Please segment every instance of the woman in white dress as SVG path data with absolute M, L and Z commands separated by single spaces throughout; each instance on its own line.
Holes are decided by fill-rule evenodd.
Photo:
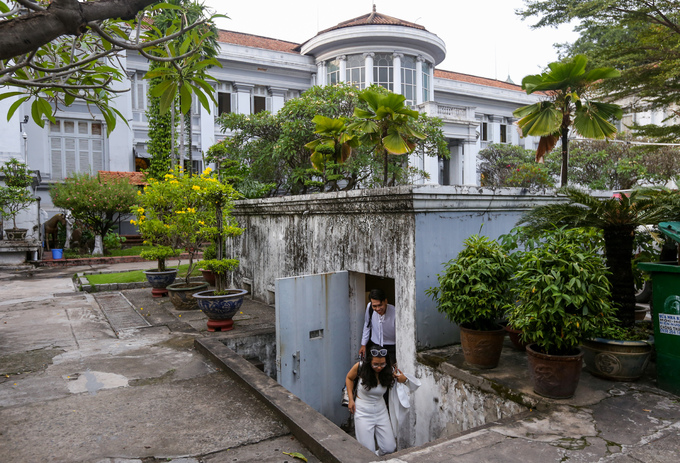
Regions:
M 368 350 L 366 360 L 355 364 L 347 374 L 346 383 L 349 399 L 348 409 L 354 414 L 356 440 L 363 445 L 378 455 L 382 455 L 394 452 L 396 448 L 396 440 L 392 429 L 386 404 L 383 396 L 392 386 L 395 380 L 403 384 L 407 379 L 398 369 L 393 372 L 392 365 L 387 356 L 387 350 L 378 346 Z M 354 397 L 354 381 L 358 381 L 356 392 L 356 397 Z M 378 450 L 374 447 L 377 440 Z

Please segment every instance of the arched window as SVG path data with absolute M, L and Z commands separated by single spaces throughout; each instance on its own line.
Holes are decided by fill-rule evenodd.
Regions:
M 326 63 L 327 75 L 327 84 L 331 85 L 340 83 L 340 72 L 339 61 L 336 59 L 332 60 L 328 60 Z
M 374 76 L 373 82 L 384 87 L 391 91 L 394 91 L 393 86 L 394 79 L 393 58 L 393 54 L 375 53 L 373 72 Z
M 423 80 L 422 97 L 424 103 L 430 100 L 430 90 L 431 86 L 430 71 L 430 65 L 427 63 L 422 63 L 422 82 Z
M 414 105 L 416 102 L 416 62 L 415 57 L 406 55 L 401 60 L 401 73 L 402 77 L 401 92 L 406 99 L 406 105 Z
M 349 83 L 356 86 L 360 89 L 364 89 L 366 82 L 366 72 L 363 55 L 356 54 L 347 56 L 346 81 Z

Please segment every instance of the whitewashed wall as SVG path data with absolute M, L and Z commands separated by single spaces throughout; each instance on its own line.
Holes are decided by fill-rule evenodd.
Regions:
M 479 232 L 494 238 L 512 229 L 523 211 L 539 204 L 557 200 L 553 193 L 539 195 L 520 189 L 491 190 L 473 187 L 435 186 L 423 185 L 382 189 L 239 201 L 234 214 L 246 231 L 233 248 L 242 262 L 234 277 L 237 283 L 248 282 L 254 298 L 272 303 L 276 278 L 347 270 L 351 272 L 382 276 L 394 279 L 397 313 L 397 358 L 402 369 L 418 374 L 423 382 L 414 399 L 412 426 L 403 437 L 411 444 L 419 444 L 455 429 L 463 430 L 518 411 L 518 407 L 510 403 L 498 403 L 489 396 L 419 364 L 416 359 L 416 350 L 459 342 L 458 329 L 439 313 L 433 301 L 425 295 L 425 289 L 437 285 L 437 274 L 443 270 L 442 264 L 458 254 L 466 237 Z M 463 409 L 472 406 L 472 415 L 451 427 L 447 423 Z M 364 307 L 357 305 L 353 317 L 360 317 Z M 354 346 L 348 356 L 355 356 Z

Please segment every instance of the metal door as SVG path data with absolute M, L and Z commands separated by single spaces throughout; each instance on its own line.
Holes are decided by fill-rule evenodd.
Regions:
M 278 279 L 276 283 L 276 320 L 277 372 L 278 382 L 316 410 L 338 425 L 346 421 L 348 414 L 347 409 L 341 406 L 341 390 L 347 373 L 351 366 L 349 308 L 349 276 L 347 271 Z

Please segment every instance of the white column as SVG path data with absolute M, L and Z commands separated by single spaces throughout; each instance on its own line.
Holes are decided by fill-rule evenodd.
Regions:
M 434 101 L 434 63 L 429 63 L 429 79 L 430 83 L 428 93 L 428 101 Z
M 339 64 L 340 82 L 346 82 L 346 76 L 347 62 L 346 55 L 342 55 L 338 57 Z
M 233 87 L 236 91 L 236 109 L 232 108 L 232 112 L 240 114 L 251 114 L 252 111 L 251 106 L 251 97 L 254 86 L 253 84 L 239 83 L 235 83 Z
M 108 157 L 108 165 L 105 164 L 104 170 L 121 171 L 135 171 L 134 157 L 132 152 L 134 131 L 130 129 L 127 125 L 119 121 L 116 125 L 115 129 L 105 138 L 104 143 L 105 161 Z M 131 92 L 124 92 L 119 98 L 114 98 L 110 101 L 110 105 L 121 112 L 123 118 L 128 121 L 132 120 L 132 109 Z M 114 80 L 111 85 L 116 90 L 125 90 L 129 89 L 131 84 L 130 80 L 118 81 Z M 127 65 L 126 58 L 122 57 L 119 59 L 124 70 Z M 103 117 L 99 116 L 96 118 L 101 121 L 104 127 L 104 122 Z
M 416 60 L 416 104 L 423 104 L 423 99 L 422 95 L 423 91 L 422 66 L 424 59 L 422 56 L 418 56 Z
M 271 113 L 276 114 L 283 106 L 285 102 L 285 97 L 287 90 L 286 88 L 269 87 L 269 92 L 271 96 L 272 100 Z
M 439 160 L 437 156 L 429 156 L 425 153 L 423 160 L 423 170 L 429 174 L 430 178 L 425 180 L 425 184 L 432 184 L 436 185 L 439 184 Z
M 461 156 L 463 160 L 463 173 L 462 184 L 467 185 L 479 185 L 479 180 L 477 177 L 477 159 L 478 149 L 474 141 L 466 141 L 463 145 L 463 155 Z
M 325 63 L 322 61 L 320 61 L 316 63 L 317 67 L 317 84 L 320 86 L 325 86 L 327 82 L 327 76 L 325 67 Z
M 366 87 L 369 87 L 373 82 L 373 77 L 374 53 L 364 53 L 365 64 L 366 82 Z
M 215 142 L 215 117 L 217 116 L 218 108 L 215 104 L 211 104 L 211 114 L 201 105 L 199 105 L 199 111 L 200 117 L 199 121 L 200 133 L 200 138 L 199 149 L 206 152 Z
M 404 55 L 400 53 L 393 53 L 393 76 L 394 80 L 393 83 L 394 87 L 393 88 L 393 92 L 397 94 L 402 94 L 401 75 L 401 59 Z

